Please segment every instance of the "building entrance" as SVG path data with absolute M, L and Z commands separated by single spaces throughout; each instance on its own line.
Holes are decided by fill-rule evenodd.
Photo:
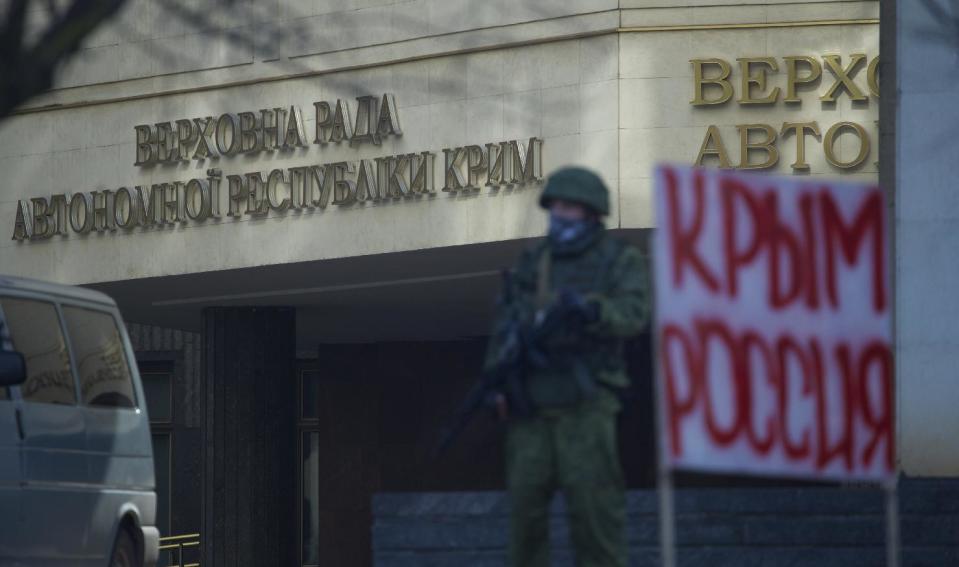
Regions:
M 505 489 L 502 439 L 506 427 L 487 415 L 478 416 L 447 454 L 437 459 L 429 455 L 443 425 L 479 375 L 486 339 L 482 337 L 455 341 L 391 342 L 351 345 L 320 345 L 316 361 L 299 361 L 297 373 L 299 397 L 298 438 L 298 479 L 299 550 L 301 565 L 370 565 L 374 516 L 373 495 L 382 492 L 467 492 Z M 641 338 L 630 343 L 628 351 L 636 385 L 629 391 L 620 425 L 623 462 L 630 488 L 651 487 L 654 471 L 648 341 Z
M 438 461 L 429 457 L 430 448 L 450 410 L 477 377 L 485 341 L 481 339 L 411 343 L 398 342 L 351 345 L 322 345 L 316 361 L 300 362 L 298 373 L 300 393 L 299 446 L 301 564 L 306 565 L 369 565 L 371 560 L 372 495 L 377 492 L 416 491 L 494 490 L 503 487 L 500 440 L 492 424 L 477 424 L 448 455 Z

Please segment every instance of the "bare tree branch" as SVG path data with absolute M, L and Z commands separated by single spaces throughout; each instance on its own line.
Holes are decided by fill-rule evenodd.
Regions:
M 126 0 L 74 0 L 59 18 L 55 18 L 32 46 L 23 45 L 23 39 L 27 0 L 14 0 L 0 38 L 0 65 L 5 71 L 0 77 L 0 119 L 7 117 L 20 105 L 32 97 L 47 91 L 53 86 L 54 74 L 60 64 L 80 49 L 83 41 L 101 24 L 117 13 Z
M 46 7 L 47 13 L 50 19 L 53 20 L 57 19 L 59 16 L 59 11 L 57 5 L 56 0 L 46 0 Z
M 10 5 L 2 31 L 0 31 L 0 52 L 5 53 L 14 53 L 21 49 L 25 27 L 26 11 L 28 0 L 14 0 Z
M 54 88 L 57 71 L 79 51 L 97 28 L 115 16 L 131 0 L 4 0 L 8 7 L 0 19 L 0 121 L 8 117 L 27 101 Z M 252 49 L 257 59 L 266 54 L 282 60 L 282 69 L 287 72 L 307 72 L 310 68 L 298 58 L 306 56 L 303 47 L 309 45 L 309 53 L 318 53 L 335 45 L 316 45 L 321 42 L 310 18 L 292 18 L 277 22 L 276 5 L 253 0 L 209 0 L 202 7 L 186 0 L 145 0 L 153 3 L 164 13 L 164 19 L 182 22 L 194 33 L 214 32 L 215 39 L 223 39 L 232 45 Z M 169 42 L 151 41 L 152 37 L 139 37 L 124 20 L 118 20 L 116 29 L 134 36 L 136 48 L 145 49 L 155 58 L 175 60 L 177 64 L 170 66 L 178 72 L 203 69 L 204 60 L 184 63 L 178 59 L 182 54 L 170 52 Z M 33 20 L 39 17 L 45 25 L 38 30 Z M 399 15 L 394 15 L 394 23 L 401 22 Z M 283 52 L 296 54 L 283 58 Z
M 0 121 L 7 117 L 26 101 L 53 88 L 56 71 L 74 55 L 97 28 L 115 16 L 129 0 L 69 0 L 65 3 L 57 0 L 33 0 L 46 16 L 47 26 L 37 34 L 38 40 L 26 42 L 31 0 L 11 0 L 4 21 L 0 22 L 0 94 Z M 250 34 L 248 24 L 258 15 L 256 4 L 225 0 L 216 3 L 215 10 L 190 8 L 181 0 L 149 0 L 156 2 L 170 17 L 183 22 L 197 31 L 214 29 L 231 44 L 249 46 L 258 51 L 264 50 L 280 39 L 279 29 L 262 29 Z M 245 25 L 231 26 L 214 26 L 214 18 L 222 14 L 234 15 Z M 286 26 L 284 32 L 292 39 L 301 39 L 305 31 L 296 26 Z M 156 56 L 169 58 L 173 55 L 162 50 L 158 42 L 150 46 Z M 124 23 L 120 22 L 121 29 L 128 29 Z

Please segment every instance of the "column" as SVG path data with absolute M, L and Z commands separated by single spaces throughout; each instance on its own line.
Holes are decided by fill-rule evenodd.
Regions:
M 203 551 L 201 564 L 208 567 L 251 567 L 288 566 L 296 563 L 296 496 L 297 490 L 295 428 L 296 411 L 295 358 L 295 309 L 283 307 L 214 307 L 203 310 L 205 384 L 204 382 L 203 514 L 201 536 Z

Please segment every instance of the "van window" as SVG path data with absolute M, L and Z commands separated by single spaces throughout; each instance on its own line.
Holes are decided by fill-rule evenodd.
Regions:
M 132 384 L 130 370 L 120 333 L 113 316 L 109 313 L 71 306 L 64 306 L 63 310 L 68 332 L 76 363 L 79 376 L 81 397 L 84 404 L 94 406 L 131 408 L 135 407 L 135 397 Z
M 8 325 L 13 348 L 25 357 L 27 374 L 26 380 L 20 387 L 22 397 L 27 401 L 34 402 L 72 405 L 76 403 L 76 392 L 70 369 L 69 358 L 56 309 L 52 303 L 26 299 L 2 298 L 0 303 Z

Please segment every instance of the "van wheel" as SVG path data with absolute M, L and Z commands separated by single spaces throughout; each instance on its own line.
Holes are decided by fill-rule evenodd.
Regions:
M 142 567 L 142 562 L 136 553 L 137 547 L 135 542 L 127 529 L 121 529 L 118 534 L 114 547 L 110 564 L 110 567 Z

